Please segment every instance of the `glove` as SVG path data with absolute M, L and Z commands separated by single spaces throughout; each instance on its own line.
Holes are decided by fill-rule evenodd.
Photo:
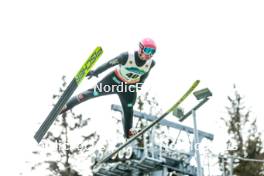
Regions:
M 94 76 L 98 78 L 98 74 L 94 71 L 92 70 L 86 75 L 87 79 L 90 79 Z

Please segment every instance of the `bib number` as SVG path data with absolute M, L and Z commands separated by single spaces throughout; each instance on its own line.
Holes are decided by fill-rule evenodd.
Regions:
M 138 74 L 128 73 L 127 72 L 126 76 L 131 79 L 135 79 L 139 78 L 139 75 Z

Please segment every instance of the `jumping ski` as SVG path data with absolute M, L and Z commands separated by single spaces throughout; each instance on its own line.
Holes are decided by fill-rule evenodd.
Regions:
M 52 124 L 60 112 L 63 107 L 74 92 L 81 82 L 90 71 L 93 66 L 97 61 L 101 55 L 102 55 L 103 51 L 101 47 L 96 47 L 92 53 L 88 58 L 81 68 L 77 73 L 64 92 L 47 117 L 38 130 L 35 134 L 34 137 L 37 142 L 40 143 L 40 142 L 49 129 Z
M 128 140 L 127 142 L 120 146 L 114 151 L 110 154 L 106 156 L 95 164 L 95 166 L 99 166 L 98 165 L 107 161 L 128 145 L 151 128 L 158 123 L 164 118 L 171 112 L 177 108 L 191 93 L 198 85 L 200 81 L 198 80 L 196 80 L 180 99 L 169 109 L 162 115 L 150 124 Z

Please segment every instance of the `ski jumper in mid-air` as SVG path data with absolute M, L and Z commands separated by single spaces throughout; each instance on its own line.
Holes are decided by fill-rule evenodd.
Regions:
M 139 44 L 139 50 L 131 53 L 125 52 L 116 57 L 92 71 L 87 75 L 88 79 L 94 76 L 98 77 L 99 74 L 110 68 L 114 66 L 119 65 L 120 66 L 111 72 L 100 81 L 99 81 L 95 87 L 87 90 L 70 99 L 62 109 L 61 113 L 63 113 L 77 105 L 89 99 L 105 95 L 116 94 L 118 95 L 122 106 L 123 112 L 122 122 L 123 124 L 124 136 L 127 138 L 131 137 L 134 133 L 132 129 L 133 123 L 133 107 L 136 101 L 137 95 L 137 90 L 140 89 L 145 80 L 148 76 L 150 71 L 154 66 L 155 62 L 152 57 L 156 51 L 156 45 L 154 41 L 150 38 L 146 38 L 141 40 Z M 119 89 L 121 85 L 122 89 Z M 108 90 L 110 86 L 111 90 Z

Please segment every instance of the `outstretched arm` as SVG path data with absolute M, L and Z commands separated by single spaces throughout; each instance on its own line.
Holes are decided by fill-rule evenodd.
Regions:
M 116 57 L 110 60 L 104 64 L 100 66 L 96 69 L 95 70 L 90 72 L 87 76 L 97 76 L 101 73 L 105 71 L 110 68 L 119 64 L 123 64 L 123 66 L 126 62 L 128 58 L 128 54 L 129 53 L 125 52 L 123 53 L 122 53 Z

